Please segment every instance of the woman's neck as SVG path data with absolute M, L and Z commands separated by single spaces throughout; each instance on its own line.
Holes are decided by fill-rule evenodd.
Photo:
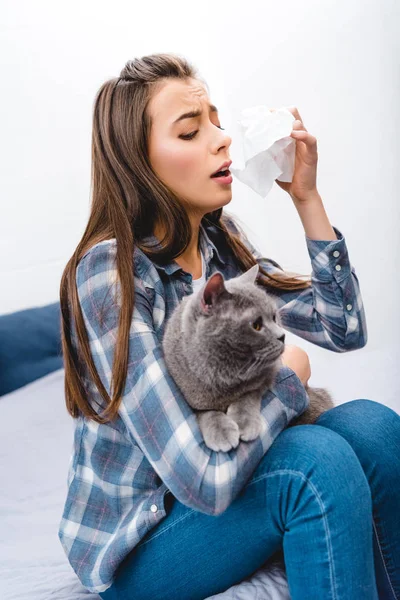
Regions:
M 199 244 L 199 237 L 200 221 L 196 224 L 192 224 L 192 237 L 188 246 L 184 252 L 179 257 L 175 258 L 175 262 L 187 272 L 192 274 L 193 279 L 197 279 L 201 277 L 202 273 L 202 259 Z M 163 239 L 164 233 L 163 226 L 158 224 L 155 227 L 154 233 L 159 240 Z

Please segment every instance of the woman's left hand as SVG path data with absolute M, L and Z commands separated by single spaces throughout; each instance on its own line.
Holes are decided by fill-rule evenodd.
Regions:
M 295 161 L 295 165 L 292 182 L 283 182 L 275 180 L 278 185 L 284 190 L 294 199 L 299 201 L 306 200 L 311 196 L 317 192 L 316 180 L 317 174 L 317 163 L 318 159 L 317 144 L 316 138 L 309 133 L 305 127 L 298 111 L 296 107 L 285 107 L 292 113 L 296 120 L 293 123 L 293 129 L 291 133 L 291 137 L 296 140 Z

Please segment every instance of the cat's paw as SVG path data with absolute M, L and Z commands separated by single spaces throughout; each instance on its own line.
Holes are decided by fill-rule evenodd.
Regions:
M 205 442 L 208 447 L 215 451 L 228 451 L 238 446 L 239 442 L 239 425 L 225 413 L 218 411 L 205 411 L 197 414 L 198 423 Z
M 252 418 L 248 418 L 243 424 L 239 423 L 239 427 L 240 439 L 244 441 L 252 441 L 259 437 L 261 433 L 262 429 L 262 422 L 260 417 L 254 417 Z
M 227 410 L 227 415 L 231 417 L 237 424 L 239 428 L 239 436 L 242 441 L 253 441 L 261 434 L 262 428 L 262 419 L 260 414 L 249 414 L 243 411 L 239 405 L 231 404 Z

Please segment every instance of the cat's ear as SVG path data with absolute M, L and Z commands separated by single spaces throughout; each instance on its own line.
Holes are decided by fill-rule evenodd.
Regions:
M 217 271 L 208 279 L 200 296 L 200 304 L 203 311 L 206 314 L 210 312 L 214 306 L 222 296 L 231 295 L 226 288 L 224 284 L 224 278 L 222 274 Z
M 255 283 L 259 270 L 259 265 L 258 263 L 254 265 L 244 273 L 234 279 L 237 281 L 239 281 L 243 283 Z

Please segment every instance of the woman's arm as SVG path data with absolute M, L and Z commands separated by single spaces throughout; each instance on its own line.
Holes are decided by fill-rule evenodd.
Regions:
M 219 515 L 228 507 L 241 490 L 276 437 L 293 417 L 304 412 L 310 402 L 308 396 L 297 374 L 285 365 L 280 370 L 274 386 L 263 394 L 261 405 L 261 413 L 263 417 L 263 431 L 253 442 L 240 442 L 238 447 L 227 452 L 210 450 L 205 444 L 194 413 L 167 370 L 160 341 L 153 323 L 153 306 L 142 280 L 135 276 L 135 304 L 130 333 L 127 378 L 119 413 L 133 444 L 137 444 L 158 475 L 181 503 L 210 515 Z M 109 394 L 112 368 L 118 326 L 119 300 L 110 303 L 111 288 L 116 279 L 115 257 L 116 245 L 111 242 L 94 246 L 79 262 L 77 270 L 78 295 L 89 337 L 92 355 L 100 377 Z M 98 318 L 107 305 L 103 320 Z
M 338 240 L 313 240 L 306 237 L 306 243 L 312 266 L 312 286 L 303 290 L 291 291 L 273 290 L 282 324 L 285 329 L 314 344 L 335 352 L 346 352 L 364 347 L 367 342 L 367 327 L 365 313 L 358 278 L 350 262 L 345 239 L 337 228 L 333 227 Z M 229 225 L 235 233 L 238 233 L 260 265 L 272 274 L 279 273 L 283 271 L 267 259 L 255 248 L 243 231 L 230 220 Z

